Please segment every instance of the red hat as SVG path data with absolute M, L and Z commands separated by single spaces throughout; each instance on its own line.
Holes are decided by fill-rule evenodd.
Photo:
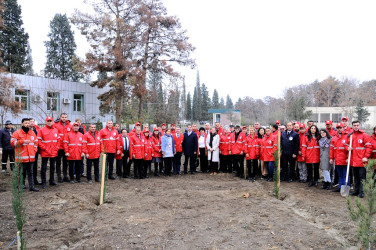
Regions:
M 145 129 L 144 128 L 143 133 L 149 133 L 149 129 Z
M 281 124 L 281 123 L 278 119 L 277 121 L 276 119 L 275 124 Z
M 75 122 L 71 125 L 73 126 L 77 126 L 75 125 L 80 126 L 80 124 L 76 122 Z
M 348 121 L 349 119 L 349 118 L 345 116 L 341 118 L 341 121 L 344 120 Z
M 158 127 L 154 127 L 153 131 L 159 131 L 159 128 Z
M 141 126 L 141 123 L 140 122 L 136 122 L 135 125 L 136 126 Z
M 166 126 L 166 124 L 164 123 L 162 123 L 161 126 Z
M 247 129 L 247 126 L 242 126 L 242 129 Z
M 47 116 L 49 117 L 46 117 L 45 121 L 47 122 L 48 121 L 53 121 L 53 118 L 51 116 Z
M 307 126 L 303 123 L 300 123 L 299 127 L 301 128 L 305 128 Z
M 327 125 L 332 125 L 332 121 L 330 120 L 328 120 L 324 123 Z
M 177 126 L 173 123 L 171 123 L 171 126 Z
M 342 122 L 336 124 L 336 128 L 341 127 L 343 128 L 344 126 Z

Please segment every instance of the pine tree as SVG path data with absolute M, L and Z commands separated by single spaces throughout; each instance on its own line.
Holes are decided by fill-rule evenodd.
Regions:
M 220 99 L 220 108 L 223 109 L 225 108 L 225 104 L 224 99 L 222 96 Z
M 227 95 L 226 100 L 226 109 L 233 109 L 234 106 L 231 98 L 229 95 Z
M 3 23 L 3 27 L 0 28 L 0 47 L 2 51 L 1 56 L 2 60 L 2 64 L 0 66 L 5 66 L 7 71 L 13 73 L 24 74 L 30 69 L 24 66 L 29 64 L 27 64 L 27 58 L 28 34 L 24 31 L 22 18 L 21 17 L 21 8 L 19 4 L 18 6 L 17 0 L 5 0 L 2 7 L 6 8 L 2 13 Z
M 180 103 L 181 105 L 180 116 L 182 120 L 187 119 L 185 118 L 186 114 L 186 92 L 185 79 L 183 79 L 183 83 L 181 97 Z
M 357 118 L 360 122 L 360 123 L 364 123 L 364 122 L 368 121 L 368 117 L 370 116 L 370 113 L 369 113 L 367 108 L 364 105 L 364 101 L 361 99 L 360 99 L 355 109 L 355 111 Z
M 77 70 L 77 66 L 74 62 L 75 60 L 75 56 L 76 44 L 74 40 L 74 34 L 69 23 L 67 16 L 60 14 L 56 14 L 53 19 L 50 23 L 50 32 L 48 36 L 50 40 L 45 42 L 47 56 L 47 60 L 44 72 L 45 76 L 50 78 L 57 79 L 73 81 L 77 81 L 82 77 Z
M 201 119 L 207 121 L 210 117 L 208 111 L 209 110 L 211 105 L 211 101 L 210 99 L 208 90 L 205 84 L 203 82 L 201 89 L 202 98 L 201 113 Z
M 192 102 L 192 120 L 196 121 L 197 120 L 199 119 L 198 101 L 197 94 L 197 88 L 195 88 L 194 91 Z
M 186 102 L 186 106 L 185 119 L 190 120 L 192 119 L 192 109 L 191 96 L 190 92 L 188 92 Z
M 196 101 L 194 97 L 193 98 L 193 108 L 195 116 L 193 119 L 195 120 L 199 120 L 199 121 L 203 120 L 202 113 L 202 103 L 203 101 L 202 96 L 201 85 L 200 80 L 199 71 L 197 71 L 196 88 L 195 86 L 196 96 Z
M 29 42 L 27 44 L 26 52 L 27 54 L 24 67 L 25 69 L 25 73 L 28 75 L 34 75 L 33 66 L 32 52 Z
M 220 108 L 219 98 L 218 93 L 216 89 L 215 88 L 213 93 L 212 100 L 212 107 L 213 109 L 217 109 Z

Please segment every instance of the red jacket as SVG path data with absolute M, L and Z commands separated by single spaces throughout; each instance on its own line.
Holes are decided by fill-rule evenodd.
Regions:
M 372 159 L 376 159 L 376 138 L 375 134 L 372 134 L 371 139 L 372 149 L 372 153 L 370 158 Z
M 34 162 L 35 160 L 35 155 L 38 149 L 38 141 L 37 137 L 34 132 L 30 129 L 29 129 L 28 133 L 26 133 L 21 129 L 19 129 L 12 134 L 10 142 L 12 147 L 15 148 L 15 161 L 19 163 Z M 31 141 L 27 144 L 23 141 L 27 140 Z
M 63 140 L 66 134 L 71 131 L 73 130 L 72 127 L 72 125 L 68 122 L 70 121 L 66 121 L 65 125 L 60 121 L 56 123 L 55 122 L 53 126 L 58 130 L 59 135 L 61 139 L 60 141 L 59 150 L 64 149 L 64 145 Z
M 308 136 L 305 136 L 303 140 L 302 149 L 302 156 L 306 163 L 310 164 L 313 163 L 320 163 L 320 147 L 316 138 L 311 138 L 310 142 L 308 139 Z
M 133 159 L 143 159 L 144 157 L 144 139 L 142 136 L 140 140 L 137 134 L 135 134 L 129 138 L 130 140 L 130 158 Z
M 229 155 L 231 151 L 232 134 L 231 136 L 230 132 L 228 135 L 224 134 L 221 137 L 220 135 L 220 140 L 219 149 L 221 154 L 224 155 Z
M 153 148 L 152 141 L 153 140 L 149 135 L 148 139 L 147 137 L 144 137 L 144 155 L 143 159 L 147 161 L 153 160 L 152 159 Z
M 177 133 L 173 134 L 173 136 L 175 143 L 175 152 L 181 152 L 183 151 L 182 144 L 184 140 L 184 134 L 179 133 L 181 134 L 179 134 L 179 138 L 177 138 L 176 134 Z
M 246 160 L 251 160 L 258 159 L 260 154 L 260 140 L 258 139 L 256 133 L 253 138 L 250 135 L 246 137 L 245 141 L 244 150 L 244 151 L 247 156 L 248 153 L 248 158 L 246 155 Z
M 152 141 L 152 146 L 153 150 L 152 155 L 153 157 L 158 158 L 162 157 L 161 146 L 161 137 L 159 134 L 159 138 L 154 136 L 153 134 Z
M 225 134 L 222 128 L 221 127 L 217 130 L 217 134 L 220 136 L 224 135 Z
M 114 128 L 111 129 L 111 131 L 106 127 L 102 129 L 99 134 L 101 139 L 103 149 L 102 150 L 103 152 L 108 153 L 116 153 L 120 148 L 118 137 L 118 131 Z
M 331 160 L 334 160 L 336 165 L 347 165 L 348 153 L 349 153 L 347 149 L 349 141 L 349 137 L 345 135 L 341 135 L 341 137 L 337 136 L 333 137 L 331 141 L 330 150 L 330 152 L 329 156 Z
M 72 131 L 68 133 L 67 133 L 64 138 L 64 149 L 65 153 L 69 153 L 69 156 L 67 156 L 67 160 L 81 160 L 81 156 L 83 152 L 83 146 L 82 148 L 83 138 L 83 134 L 79 132 Z
M 232 155 L 239 155 L 243 153 L 245 140 L 245 134 L 241 132 L 240 131 L 237 139 L 235 142 L 235 133 L 232 133 L 231 144 L 231 149 Z
M 277 149 L 277 137 L 272 134 L 271 133 L 268 137 L 265 133 L 265 135 L 261 141 L 261 155 L 262 160 L 267 161 L 274 161 L 274 153 Z
M 353 167 L 364 167 L 367 162 L 364 163 L 362 160 L 364 158 L 370 158 L 372 151 L 371 137 L 362 130 L 359 130 L 359 131 L 350 133 L 346 136 L 350 137 L 352 134 L 352 146 L 353 150 L 351 154 L 350 165 Z
M 62 140 L 62 138 L 60 138 L 58 130 L 52 126 L 50 127 L 47 126 L 47 125 L 38 131 L 37 139 L 38 137 L 38 145 L 40 152 L 41 157 L 46 158 L 52 158 L 57 157 L 60 144 L 60 140 Z
M 329 129 L 331 130 L 327 129 L 326 129 L 331 136 L 334 137 L 336 134 L 337 136 L 337 131 L 333 128 Z
M 118 134 L 117 141 L 118 145 L 118 149 L 116 153 L 115 152 L 115 159 L 120 160 L 122 159 L 122 157 L 124 146 L 122 134 Z M 118 150 L 119 152 L 119 154 L 117 154 Z
M 305 131 L 304 133 L 300 133 L 299 131 L 299 141 L 300 145 L 299 150 L 302 154 L 302 146 L 304 138 L 306 135 Z M 303 156 L 298 154 L 297 157 L 297 161 L 300 162 L 304 162 L 303 157 Z
M 101 142 L 100 138 L 99 133 L 98 131 L 95 131 L 95 135 L 94 137 L 90 131 L 86 133 L 85 132 L 83 139 L 83 152 L 86 154 L 84 155 L 89 154 L 89 158 L 87 159 L 96 159 L 100 157 L 101 149 Z

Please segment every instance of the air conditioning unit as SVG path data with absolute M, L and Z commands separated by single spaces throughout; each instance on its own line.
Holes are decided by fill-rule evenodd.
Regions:
M 39 95 L 35 95 L 34 97 L 34 101 L 37 102 L 42 102 L 43 100 L 41 96 Z
M 70 104 L 71 102 L 72 101 L 68 98 L 63 98 L 63 103 L 66 104 Z

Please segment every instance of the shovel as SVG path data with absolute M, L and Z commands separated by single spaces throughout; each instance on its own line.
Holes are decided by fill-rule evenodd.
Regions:
M 341 188 L 340 192 L 341 196 L 345 197 L 349 195 L 350 187 L 351 186 L 347 185 L 348 183 L 349 174 L 350 166 L 350 162 L 351 154 L 352 150 L 349 151 L 349 152 L 347 164 L 346 180 L 346 184 L 341 186 Z M 350 137 L 350 149 L 352 146 L 352 134 Z

